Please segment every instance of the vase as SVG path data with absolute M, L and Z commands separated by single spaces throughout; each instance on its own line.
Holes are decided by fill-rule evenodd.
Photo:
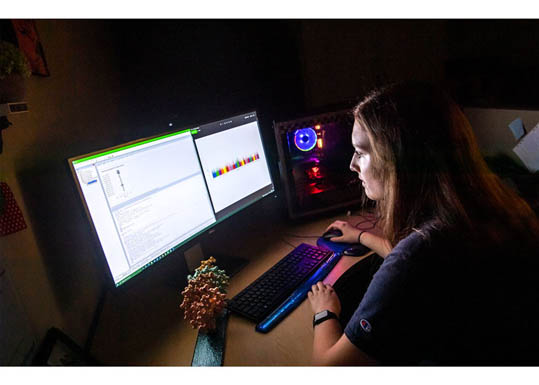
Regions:
M 12 74 L 0 80 L 0 104 L 11 102 L 18 102 L 23 101 L 26 94 L 26 81 L 21 75 L 17 74 Z

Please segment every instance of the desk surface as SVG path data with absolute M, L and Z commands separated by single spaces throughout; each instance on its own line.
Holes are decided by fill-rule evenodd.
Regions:
M 124 294 L 108 295 L 93 344 L 92 354 L 105 365 L 129 365 L 190 366 L 197 334 L 184 319 L 179 307 L 180 301 L 179 289 L 164 285 L 157 287 L 153 284 L 150 295 L 132 290 Z M 304 302 L 270 332 L 265 335 L 254 331 L 255 324 L 234 314 L 230 316 L 227 329 L 224 366 L 301 366 L 310 364 L 313 337 L 312 314 L 308 300 Z M 230 299 L 287 254 L 296 246 L 303 242 L 313 244 L 317 243 L 315 236 L 320 235 L 333 220 L 343 219 L 343 215 L 299 224 L 282 224 L 269 231 L 262 229 L 251 238 L 252 242 L 241 245 L 241 249 L 233 250 L 233 254 L 250 259 L 250 263 L 232 278 L 228 292 Z M 334 283 L 341 274 L 362 258 L 344 256 L 323 282 Z M 359 221 L 360 217 L 348 217 L 354 223 Z M 289 234 L 308 236 L 303 239 Z

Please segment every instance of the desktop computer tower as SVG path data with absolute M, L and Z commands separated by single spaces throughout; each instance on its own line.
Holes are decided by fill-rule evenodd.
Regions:
M 284 188 L 290 218 L 296 218 L 313 215 L 340 208 L 356 206 L 360 204 L 363 192 L 362 187 L 356 173 L 351 171 L 349 167 L 353 152 L 353 148 L 351 144 L 351 136 L 353 124 L 353 116 L 350 109 L 342 109 L 280 122 L 274 122 L 274 129 L 279 159 L 279 167 L 283 190 Z

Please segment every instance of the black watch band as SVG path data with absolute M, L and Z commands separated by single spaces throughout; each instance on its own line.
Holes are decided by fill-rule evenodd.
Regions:
M 313 328 L 317 325 L 329 319 L 337 319 L 338 321 L 338 316 L 334 313 L 328 310 L 323 310 L 323 311 L 316 313 L 313 317 Z

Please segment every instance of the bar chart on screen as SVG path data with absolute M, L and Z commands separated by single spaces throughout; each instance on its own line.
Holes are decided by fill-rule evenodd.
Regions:
M 242 158 L 235 161 L 231 163 L 226 165 L 225 167 L 219 168 L 212 170 L 212 174 L 213 178 L 217 178 L 217 177 L 225 174 L 231 171 L 239 168 L 257 160 L 261 158 L 260 157 L 258 153 L 255 153 L 254 155 Z

